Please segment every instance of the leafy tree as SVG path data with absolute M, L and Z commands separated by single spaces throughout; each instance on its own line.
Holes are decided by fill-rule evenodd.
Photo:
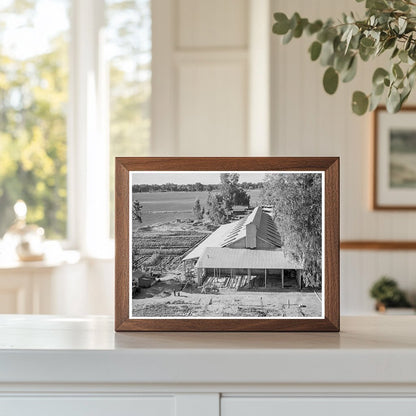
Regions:
M 303 266 L 302 278 L 305 286 L 321 287 L 322 278 L 322 266 L 321 262 L 322 254 L 322 178 L 320 174 L 308 173 L 283 174 L 268 174 L 263 185 L 262 202 L 274 207 L 276 225 L 281 235 L 285 254 Z
M 111 219 L 114 215 L 114 160 L 115 156 L 148 155 L 150 147 L 150 129 L 151 125 L 150 108 L 151 86 L 151 0 L 107 0 L 106 14 L 107 20 L 107 36 L 111 49 L 109 64 L 109 74 L 110 88 L 109 92 L 110 106 L 109 110 L 110 118 L 110 209 Z M 114 222 L 110 221 L 110 233 L 114 233 Z
M 228 214 L 225 205 L 223 197 L 221 194 L 217 193 L 210 192 L 207 199 L 207 214 L 209 218 L 213 223 L 218 224 L 223 224 L 227 222 L 228 218 Z
M 66 115 L 68 84 L 68 42 L 64 31 L 50 41 L 49 49 L 39 54 L 26 56 L 7 48 L 4 38 L 17 19 L 23 27 L 33 26 L 34 6 L 32 2 L 16 0 L 0 7 L 0 213 L 0 236 L 4 233 L 14 217 L 12 208 L 17 199 L 24 199 L 28 207 L 27 221 L 44 227 L 48 238 L 64 238 L 66 234 L 67 204 L 66 181 L 67 168 L 66 161 Z
M 24 199 L 28 206 L 28 220 L 44 227 L 49 238 L 64 238 L 66 234 L 67 204 L 66 177 L 67 173 L 66 156 L 66 111 L 68 107 L 68 32 L 63 29 L 52 39 L 42 53 L 22 56 L 5 48 L 10 42 L 9 29 L 17 25 L 28 28 L 35 25 L 36 9 L 43 0 L 9 0 L 0 4 L 0 237 L 14 219 L 12 207 L 17 199 Z M 110 198 L 111 212 L 114 216 L 114 156 L 148 154 L 150 131 L 151 55 L 151 15 L 150 0 L 106 0 L 108 38 L 111 45 L 109 66 L 110 94 L 110 179 L 111 187 Z
M 138 200 L 134 200 L 133 202 L 132 211 L 132 215 L 134 220 L 138 220 L 141 224 L 142 222 L 142 210 L 143 206 L 141 204 Z
M 204 216 L 204 210 L 201 206 L 199 198 L 197 198 L 194 203 L 193 210 L 193 212 L 195 220 L 202 220 Z
M 231 210 L 234 205 L 249 205 L 250 201 L 250 197 L 247 193 L 239 183 L 239 173 L 222 173 L 220 176 L 221 185 L 220 188 L 220 192 L 223 198 L 225 205 L 225 209 Z

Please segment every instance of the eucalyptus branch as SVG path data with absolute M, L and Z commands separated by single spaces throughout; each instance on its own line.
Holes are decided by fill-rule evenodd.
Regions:
M 328 94 L 334 94 L 338 87 L 339 81 L 348 82 L 356 76 L 358 60 L 367 61 L 385 53 L 391 51 L 390 61 L 391 65 L 387 68 L 380 67 L 375 70 L 372 81 L 372 91 L 369 95 L 357 90 L 353 93 L 352 108 L 356 114 L 361 115 L 376 108 L 385 94 L 387 107 L 390 112 L 398 112 L 414 87 L 416 74 L 416 3 L 410 0 L 365 0 L 366 18 L 357 20 L 352 13 L 343 15 L 343 19 L 339 20 L 335 26 L 331 18 L 325 22 L 318 20 L 312 22 L 296 13 L 290 19 L 283 13 L 274 13 L 276 22 L 273 26 L 273 32 L 283 36 L 283 44 L 289 43 L 293 38 L 298 38 L 306 34 L 315 37 L 309 49 L 310 56 L 313 61 L 319 60 L 320 64 L 326 68 L 323 78 L 323 87 Z

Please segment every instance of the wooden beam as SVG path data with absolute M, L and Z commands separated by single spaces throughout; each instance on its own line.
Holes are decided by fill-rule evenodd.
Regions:
M 340 248 L 343 250 L 389 250 L 393 251 L 398 250 L 416 250 L 416 241 L 389 241 L 365 240 L 361 241 L 342 241 L 340 244 Z

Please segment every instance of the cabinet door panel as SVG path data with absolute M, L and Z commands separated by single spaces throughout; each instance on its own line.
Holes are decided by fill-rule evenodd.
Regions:
M 58 415 L 61 416 L 117 416 L 121 415 L 148 416 L 175 416 L 174 397 L 70 397 L 66 396 L 64 397 L 26 397 L 0 398 L 0 414 L 10 416 L 21 416 L 27 414 L 34 416 Z
M 416 398 L 304 398 L 284 398 L 262 397 L 243 398 L 235 397 L 224 397 L 221 401 L 221 416 L 278 416 L 282 415 L 299 416 L 349 416 L 354 415 L 377 416 L 390 416 L 395 414 L 402 416 L 416 416 Z

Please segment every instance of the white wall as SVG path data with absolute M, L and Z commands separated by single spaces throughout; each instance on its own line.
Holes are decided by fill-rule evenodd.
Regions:
M 283 11 L 290 14 L 294 11 L 311 18 L 339 17 L 343 11 L 360 10 L 363 6 L 350 0 L 153 0 L 153 106 L 152 151 L 153 155 L 210 156 L 273 155 L 280 156 L 302 156 L 333 155 L 341 157 L 341 239 L 346 240 L 416 240 L 416 212 L 375 212 L 370 210 L 371 178 L 371 119 L 369 115 L 358 117 L 350 112 L 351 93 L 356 89 L 369 90 L 372 70 L 377 63 L 359 64 L 359 76 L 349 84 L 342 84 L 334 96 L 326 95 L 322 87 L 323 68 L 309 60 L 307 49 L 311 42 L 309 38 L 295 39 L 288 45 L 281 45 L 279 37 L 271 35 L 272 11 Z M 416 297 L 416 257 L 414 252 L 358 251 L 341 251 L 341 314 L 363 314 L 372 312 L 373 302 L 368 295 L 369 286 L 384 273 L 395 277 L 403 288 Z M 113 314 L 113 262 L 96 260 L 88 263 L 87 280 L 81 288 L 80 298 L 88 300 L 86 306 L 73 304 L 69 309 L 73 313 Z
M 162 155 L 201 156 L 221 155 L 226 156 L 254 155 L 303 156 L 334 155 L 341 157 L 341 240 L 414 240 L 416 232 L 416 212 L 375 212 L 370 209 L 371 181 L 371 115 L 359 117 L 352 114 L 350 106 L 352 92 L 358 88 L 369 92 L 372 72 L 378 62 L 359 64 L 359 76 L 349 84 L 341 84 L 335 96 L 328 96 L 323 90 L 321 81 L 324 70 L 319 64 L 310 61 L 307 51 L 311 38 L 293 39 L 289 45 L 281 45 L 281 39 L 271 34 L 272 12 L 283 11 L 290 14 L 296 11 L 312 19 L 341 16 L 342 11 L 363 10 L 363 5 L 350 0 L 214 0 L 155 0 L 156 20 L 162 7 L 164 20 L 162 28 L 154 21 L 154 40 L 153 153 Z M 355 251 L 341 251 L 341 309 L 343 314 L 371 313 L 373 303 L 367 294 L 372 282 L 385 273 L 397 279 L 402 287 L 416 296 L 415 252 Z M 269 35 L 261 35 L 264 25 L 269 25 Z M 158 48 L 164 48 L 163 58 L 157 55 Z M 162 36 L 167 27 L 171 37 Z
M 357 89 L 370 92 L 372 72 L 378 61 L 367 64 L 360 62 L 358 70 L 359 76 L 349 84 L 342 84 L 334 96 L 327 95 L 323 90 L 321 81 L 324 70 L 319 64 L 310 62 L 307 50 L 312 40 L 307 37 L 293 40 L 289 45 L 282 45 L 278 36 L 272 36 L 272 105 L 271 146 L 273 155 L 286 156 L 304 156 L 333 155 L 341 157 L 341 240 L 416 240 L 416 212 L 373 212 L 370 207 L 371 183 L 371 115 L 359 117 L 352 114 L 350 107 L 352 92 Z M 357 251 L 341 251 L 341 308 L 343 314 L 365 313 L 371 311 L 373 303 L 368 296 L 368 290 L 374 280 L 387 273 L 398 280 L 401 286 L 416 296 L 415 252 Z M 317 18 L 338 17 L 344 11 L 363 10 L 363 6 L 349 0 L 290 0 L 272 0 L 272 10 L 290 13 L 297 11 L 306 17 Z M 383 64 L 379 57 L 378 65 Z
M 170 155 L 193 156 L 197 155 L 216 156 L 244 155 L 247 149 L 248 103 L 248 0 L 153 0 L 153 53 L 152 74 L 153 84 L 152 151 L 153 155 Z

